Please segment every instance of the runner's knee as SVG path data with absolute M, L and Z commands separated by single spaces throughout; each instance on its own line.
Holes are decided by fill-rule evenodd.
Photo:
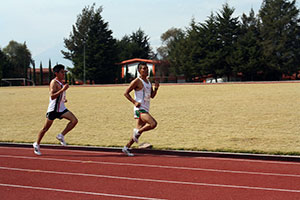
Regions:
M 75 126 L 78 122 L 78 119 L 76 117 L 71 121 Z
M 156 120 L 155 122 L 154 120 L 151 124 L 150 122 L 150 125 L 152 129 L 156 128 L 157 124 Z

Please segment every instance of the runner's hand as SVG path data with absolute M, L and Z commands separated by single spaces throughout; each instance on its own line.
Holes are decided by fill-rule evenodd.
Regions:
M 156 80 L 155 83 L 155 88 L 157 88 L 158 90 L 160 83 L 159 85 L 159 81 Z
M 63 91 L 65 91 L 69 88 L 69 84 L 65 84 L 63 87 Z
M 135 107 L 140 107 L 141 105 L 141 103 L 140 102 L 136 102 L 134 103 Z

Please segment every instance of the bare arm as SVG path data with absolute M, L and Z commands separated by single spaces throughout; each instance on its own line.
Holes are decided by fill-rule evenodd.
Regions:
M 69 88 L 69 85 L 67 84 L 62 87 L 64 88 L 60 88 L 57 84 L 55 80 L 52 80 L 50 84 L 50 96 L 52 100 L 56 99 L 59 95 Z
M 156 96 L 159 86 L 159 82 L 157 81 L 155 81 L 154 91 L 152 87 L 151 88 L 151 98 L 154 98 Z
M 129 86 L 125 91 L 124 96 L 137 107 L 141 106 L 140 105 L 140 103 L 136 101 L 131 97 L 130 92 L 138 87 L 139 80 L 137 79 L 136 79 L 132 81 Z

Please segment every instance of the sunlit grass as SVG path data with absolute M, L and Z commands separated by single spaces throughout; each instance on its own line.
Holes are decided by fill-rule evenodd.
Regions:
M 278 83 L 274 84 L 228 84 L 206 85 L 161 85 L 156 98 L 151 101 L 151 113 L 158 122 L 158 127 L 153 131 L 145 132 L 141 138 L 141 142 L 149 142 L 157 149 L 178 149 L 224 151 L 280 153 L 300 153 L 300 136 L 299 132 L 300 106 L 300 92 L 298 83 Z M 101 146 L 123 146 L 128 142 L 135 124 L 133 117 L 133 106 L 123 95 L 127 85 L 110 87 L 70 87 L 67 93 L 67 108 L 73 112 L 79 120 L 78 125 L 66 137 L 67 142 L 71 144 Z M 10 87 L 8 88 L 0 88 L 0 141 L 27 142 L 35 141 L 39 130 L 42 129 L 49 100 L 48 87 Z M 55 135 L 63 129 L 67 122 L 66 120 L 56 120 L 51 128 L 44 138 L 42 143 L 57 143 Z

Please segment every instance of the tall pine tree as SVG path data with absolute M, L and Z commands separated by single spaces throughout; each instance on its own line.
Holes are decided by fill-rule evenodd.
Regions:
M 43 85 L 43 73 L 42 62 L 40 62 L 40 85 Z
M 262 24 L 261 25 L 261 34 L 262 40 L 263 54 L 266 59 L 266 68 L 264 72 L 266 80 L 277 80 L 281 79 L 282 73 L 289 74 L 293 73 L 298 71 L 300 65 L 299 60 L 299 54 L 300 50 L 299 41 L 299 10 L 295 7 L 296 0 L 289 1 L 287 0 L 264 0 L 260 9 L 259 14 Z
M 242 15 L 241 34 L 240 34 L 237 42 L 237 46 L 236 50 L 233 55 L 234 60 L 233 71 L 236 74 L 241 73 L 243 80 L 248 81 L 252 81 L 263 80 L 259 75 L 263 70 L 264 65 L 262 53 L 260 33 L 259 30 L 259 20 L 255 16 L 253 9 L 252 8 L 248 16 L 245 14 Z
M 74 66 L 71 70 L 72 74 L 78 79 L 84 80 L 84 63 L 85 67 L 86 80 L 95 81 L 95 83 L 113 83 L 117 76 L 115 63 L 117 62 L 116 40 L 112 36 L 112 32 L 113 31 L 109 30 L 108 23 L 104 21 L 101 15 L 102 7 L 96 9 L 94 4 L 90 7 L 85 7 L 82 12 L 78 17 L 75 25 L 73 25 L 73 29 L 70 35 L 70 38 L 64 40 L 65 46 L 69 51 L 62 51 L 65 57 L 73 62 Z

